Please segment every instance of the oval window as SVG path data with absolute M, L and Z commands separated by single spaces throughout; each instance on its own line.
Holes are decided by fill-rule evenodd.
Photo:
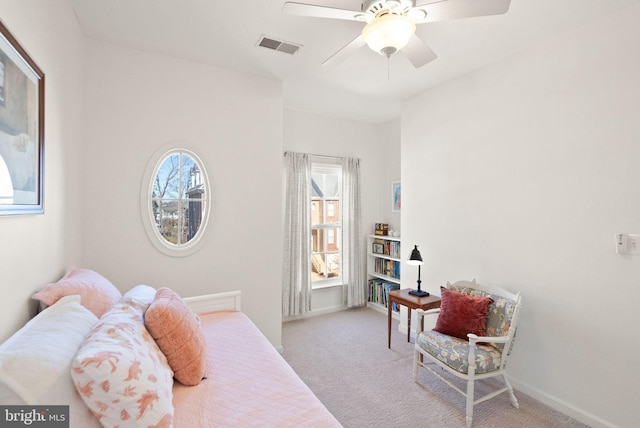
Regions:
M 144 223 L 152 243 L 165 254 L 177 256 L 185 256 L 194 252 L 203 241 L 202 237 L 209 215 L 210 200 L 208 179 L 203 164 L 195 154 L 185 149 L 171 149 L 155 157 L 150 164 L 143 184 L 142 198 Z

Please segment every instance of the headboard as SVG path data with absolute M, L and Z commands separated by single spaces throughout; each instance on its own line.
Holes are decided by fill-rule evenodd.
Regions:
M 184 300 L 195 313 L 203 313 L 221 310 L 241 310 L 241 291 L 237 290 L 235 291 L 225 292 L 184 298 Z

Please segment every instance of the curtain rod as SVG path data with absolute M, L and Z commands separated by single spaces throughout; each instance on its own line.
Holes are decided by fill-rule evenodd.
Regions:
M 316 157 L 328 158 L 330 159 L 339 160 L 344 159 L 349 157 L 341 157 L 337 156 L 325 155 L 318 154 L 308 153 L 309 156 Z M 283 154 L 283 156 L 287 154 L 288 153 L 295 153 L 290 151 L 285 151 Z M 360 158 L 356 158 L 354 159 L 361 160 Z

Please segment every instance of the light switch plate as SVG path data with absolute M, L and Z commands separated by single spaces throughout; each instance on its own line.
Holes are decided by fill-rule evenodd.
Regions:
M 623 255 L 640 255 L 640 235 L 636 234 L 615 234 L 616 242 L 616 253 Z

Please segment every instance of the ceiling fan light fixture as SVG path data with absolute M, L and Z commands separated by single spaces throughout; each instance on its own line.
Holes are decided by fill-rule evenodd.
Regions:
M 363 39 L 372 50 L 383 55 L 389 56 L 399 50 L 403 48 L 414 34 L 416 28 L 414 22 L 405 16 L 394 14 L 386 14 L 376 18 L 365 26 L 362 32 Z

